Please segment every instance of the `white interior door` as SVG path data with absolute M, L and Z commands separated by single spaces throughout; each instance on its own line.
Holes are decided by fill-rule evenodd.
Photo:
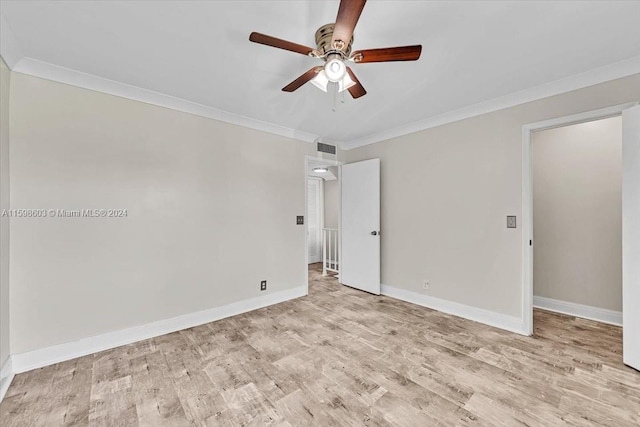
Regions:
M 374 159 L 341 166 L 341 240 L 340 283 L 375 294 L 380 295 L 380 159 Z
M 623 357 L 624 363 L 640 371 L 640 311 L 638 307 L 640 303 L 640 106 L 636 106 L 623 111 L 622 117 L 623 121 L 623 178 L 622 182 L 623 222 Z
M 308 263 L 316 263 L 322 261 L 321 237 L 322 219 L 322 179 L 318 178 L 308 178 L 308 182 L 307 201 L 308 205 L 307 214 L 308 250 Z

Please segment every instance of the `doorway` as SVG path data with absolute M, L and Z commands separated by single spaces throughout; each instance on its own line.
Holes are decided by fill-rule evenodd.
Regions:
M 536 308 L 622 326 L 622 119 L 619 115 L 613 117 L 532 132 L 533 232 L 533 303 Z
M 324 179 L 316 176 L 309 176 L 307 179 L 307 226 L 308 264 L 319 263 L 322 261 L 322 237 L 324 225 Z
M 307 289 L 309 285 L 309 275 L 318 271 L 325 275 L 338 275 L 340 251 L 339 227 L 340 209 L 340 172 L 339 167 L 342 163 L 334 160 L 308 156 L 304 159 L 305 175 L 305 270 L 307 278 Z
M 635 103 L 630 103 L 526 125 L 522 128 L 522 184 L 522 221 L 523 225 L 522 240 L 523 271 L 522 280 L 522 297 L 523 333 L 533 334 L 534 280 L 534 237 L 534 226 L 532 145 L 533 133 L 539 131 L 622 116 L 622 233 L 622 308 L 626 315 L 622 318 L 623 352 L 623 363 L 640 370 L 640 312 L 631 308 L 631 304 L 640 297 L 640 265 L 637 261 L 640 251 L 640 166 L 640 106 Z
M 313 218 L 305 223 L 305 270 L 316 260 L 317 236 L 315 232 L 319 226 L 322 230 L 321 241 L 322 253 L 321 268 L 323 276 L 330 274 L 336 275 L 340 284 L 378 295 L 381 293 L 380 274 L 380 159 L 370 159 L 347 164 L 308 156 L 305 160 L 305 185 L 305 217 L 309 218 L 310 212 L 315 211 L 318 203 L 315 195 L 317 186 L 311 179 L 322 178 L 324 190 L 320 220 Z M 309 281 L 307 276 L 307 290 Z

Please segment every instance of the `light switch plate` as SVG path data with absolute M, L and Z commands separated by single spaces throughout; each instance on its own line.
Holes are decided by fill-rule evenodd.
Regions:
M 516 216 L 507 216 L 507 228 L 517 228 L 516 225 Z

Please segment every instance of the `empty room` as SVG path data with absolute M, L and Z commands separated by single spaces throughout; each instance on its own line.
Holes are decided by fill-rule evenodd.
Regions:
M 0 426 L 13 426 L 636 426 L 640 425 L 640 13 L 640 1 L 440 1 L 328 0 L 324 1 L 0 0 Z

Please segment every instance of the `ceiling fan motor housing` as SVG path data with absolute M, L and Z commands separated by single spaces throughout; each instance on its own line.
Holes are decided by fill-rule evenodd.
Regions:
M 337 51 L 332 47 L 331 43 L 335 25 L 334 23 L 330 23 L 322 26 L 316 31 L 315 38 L 316 43 L 317 47 L 317 51 L 324 55 L 332 51 Z M 348 45 L 344 48 L 340 49 L 344 54 L 345 57 L 349 57 L 351 50 L 354 37 L 352 36 L 350 41 Z

